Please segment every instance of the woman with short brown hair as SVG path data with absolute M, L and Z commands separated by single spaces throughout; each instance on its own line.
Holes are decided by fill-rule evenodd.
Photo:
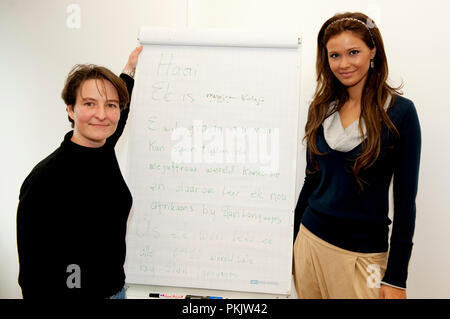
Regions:
M 93 65 L 77 65 L 70 72 L 62 93 L 73 129 L 66 134 L 60 147 L 34 167 L 21 187 L 17 215 L 17 240 L 20 266 L 19 281 L 24 298 L 124 298 L 125 275 L 123 265 L 125 258 L 125 239 L 127 220 L 132 203 L 132 196 L 122 176 L 114 148 L 125 127 L 129 110 L 126 106 L 134 84 L 133 75 L 142 46 L 132 51 L 120 79 L 106 68 Z

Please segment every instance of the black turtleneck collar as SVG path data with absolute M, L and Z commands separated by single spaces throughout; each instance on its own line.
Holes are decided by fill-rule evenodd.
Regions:
M 65 134 L 63 142 L 61 143 L 61 147 L 65 148 L 72 151 L 86 153 L 93 154 L 102 153 L 106 151 L 108 147 L 107 146 L 107 142 L 102 146 L 97 148 L 93 147 L 88 147 L 80 145 L 72 141 L 71 139 L 73 135 L 73 130 Z

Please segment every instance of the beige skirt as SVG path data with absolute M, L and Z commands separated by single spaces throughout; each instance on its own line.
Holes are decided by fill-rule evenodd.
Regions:
M 379 294 L 380 282 L 386 270 L 388 252 L 376 253 L 361 253 L 345 250 L 330 244 L 316 236 L 301 224 L 300 229 L 294 244 L 294 263 L 293 268 L 295 285 L 299 298 L 312 299 L 335 298 L 340 299 L 373 298 L 378 298 Z

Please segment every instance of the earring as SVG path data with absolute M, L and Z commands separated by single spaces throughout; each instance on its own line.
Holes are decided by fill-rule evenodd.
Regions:
M 370 67 L 373 69 L 375 67 L 374 63 L 374 59 L 371 59 L 370 63 Z

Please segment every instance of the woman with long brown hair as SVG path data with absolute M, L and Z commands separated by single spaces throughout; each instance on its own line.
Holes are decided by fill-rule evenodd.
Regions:
M 316 71 L 317 75 L 317 88 L 309 109 L 304 138 L 307 143 L 307 159 L 306 176 L 295 211 L 294 244 L 294 278 L 299 298 L 406 298 L 407 269 L 412 250 L 415 221 L 415 199 L 417 191 L 421 143 L 420 125 L 413 102 L 401 96 L 399 90 L 387 84 L 388 66 L 381 34 L 374 21 L 364 14 L 355 12 L 335 15 L 324 23 L 318 34 Z M 393 176 L 394 219 L 389 243 L 389 187 Z

